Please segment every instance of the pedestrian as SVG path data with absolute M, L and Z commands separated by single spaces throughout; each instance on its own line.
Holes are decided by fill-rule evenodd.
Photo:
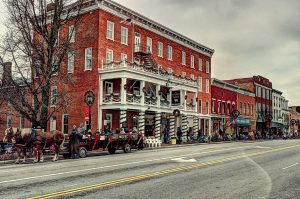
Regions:
M 76 159 L 79 158 L 78 153 L 80 141 L 81 137 L 78 132 L 76 126 L 77 125 L 74 125 L 71 133 L 69 137 L 69 141 L 71 157 L 72 159 Z
M 177 130 L 177 143 L 180 144 L 182 143 L 182 132 L 181 127 L 178 127 Z
M 144 146 L 144 136 L 142 132 L 139 132 L 138 135 L 138 139 L 137 146 L 138 150 L 143 150 Z
M 167 129 L 168 128 L 164 128 L 163 135 L 164 143 L 166 143 L 167 145 L 169 138 L 169 133 Z

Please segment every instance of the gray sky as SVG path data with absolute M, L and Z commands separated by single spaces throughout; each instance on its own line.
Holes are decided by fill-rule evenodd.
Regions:
M 283 95 L 290 101 L 289 105 L 300 105 L 300 0 L 150 0 L 114 0 L 144 15 L 211 48 L 215 49 L 215 53 L 212 60 L 212 76 L 219 79 L 228 79 L 242 77 L 249 77 L 255 75 L 261 75 L 270 79 L 273 84 L 273 88 L 283 91 Z M 4 21 L 3 10 L 3 4 L 1 0 L 0 5 L 0 22 Z M 1 26 L 0 33 L 3 32 Z

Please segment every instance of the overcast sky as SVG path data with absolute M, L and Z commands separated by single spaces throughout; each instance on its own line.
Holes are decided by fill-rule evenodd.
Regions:
M 115 0 L 118 2 L 150 18 L 211 48 L 215 49 L 215 53 L 212 59 L 212 76 L 219 79 L 227 79 L 243 77 L 249 77 L 255 75 L 261 75 L 270 79 L 273 84 L 273 88 L 283 91 L 283 95 L 290 101 L 289 105 L 300 105 L 300 0 L 150 0 Z M 2 23 L 4 19 L 3 10 L 3 4 L 0 0 L 0 19 Z

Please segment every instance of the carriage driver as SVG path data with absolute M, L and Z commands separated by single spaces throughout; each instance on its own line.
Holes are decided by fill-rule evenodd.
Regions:
M 78 153 L 80 141 L 81 136 L 79 135 L 77 130 L 76 125 L 74 125 L 71 133 L 69 137 L 69 141 L 71 156 L 71 158 L 76 159 L 78 158 Z

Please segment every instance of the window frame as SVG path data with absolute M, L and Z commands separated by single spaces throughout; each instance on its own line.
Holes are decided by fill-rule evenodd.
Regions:
M 75 26 L 74 25 L 70 25 L 69 28 L 69 41 L 70 43 L 74 43 L 76 38 L 75 35 Z
M 195 67 L 195 62 L 194 55 L 191 55 L 191 58 L 190 62 L 191 60 L 190 67 L 194 69 Z
M 153 46 L 153 42 L 151 37 L 147 37 L 146 45 L 147 47 L 147 51 L 148 53 L 152 53 L 153 51 L 152 50 Z
M 126 45 L 128 45 L 128 28 L 121 26 L 121 44 Z M 124 34 L 123 30 L 124 32 L 125 30 L 125 35 L 122 34 Z M 122 40 L 125 39 L 125 41 Z
M 206 73 L 209 74 L 210 72 L 210 66 L 209 61 L 206 61 Z
M 58 89 L 58 87 L 56 86 L 51 86 L 51 92 L 50 101 L 50 105 L 51 107 L 55 107 L 57 104 Z M 53 100 L 55 100 L 55 103 L 53 103 Z M 54 92 L 55 91 L 57 92 Z
M 158 41 L 157 46 L 157 56 L 163 58 L 163 43 L 160 41 Z
M 167 59 L 171 61 L 173 60 L 173 49 L 171 45 L 168 45 L 167 48 Z
M 67 72 L 70 73 L 74 73 L 74 68 L 75 56 L 74 52 L 68 52 L 68 57 Z
M 106 64 L 109 64 L 113 62 L 114 60 L 114 55 L 113 50 L 109 49 L 106 49 L 106 61 L 105 59 Z M 108 52 L 111 52 L 111 58 L 110 62 L 108 62 Z
M 182 51 L 182 65 L 185 66 L 186 66 L 186 52 L 184 51 Z
M 93 55 L 92 49 L 90 46 L 89 48 L 85 48 L 85 71 L 91 71 L 92 69 L 92 53 Z M 90 68 L 86 67 L 88 66 L 88 61 L 90 58 Z M 87 53 L 90 51 L 90 54 Z
M 107 25 L 106 38 L 110 40 L 114 41 L 114 23 L 108 20 L 107 21 Z M 110 31 L 110 26 L 112 28 Z M 110 38 L 110 34 L 111 32 L 111 36 Z

